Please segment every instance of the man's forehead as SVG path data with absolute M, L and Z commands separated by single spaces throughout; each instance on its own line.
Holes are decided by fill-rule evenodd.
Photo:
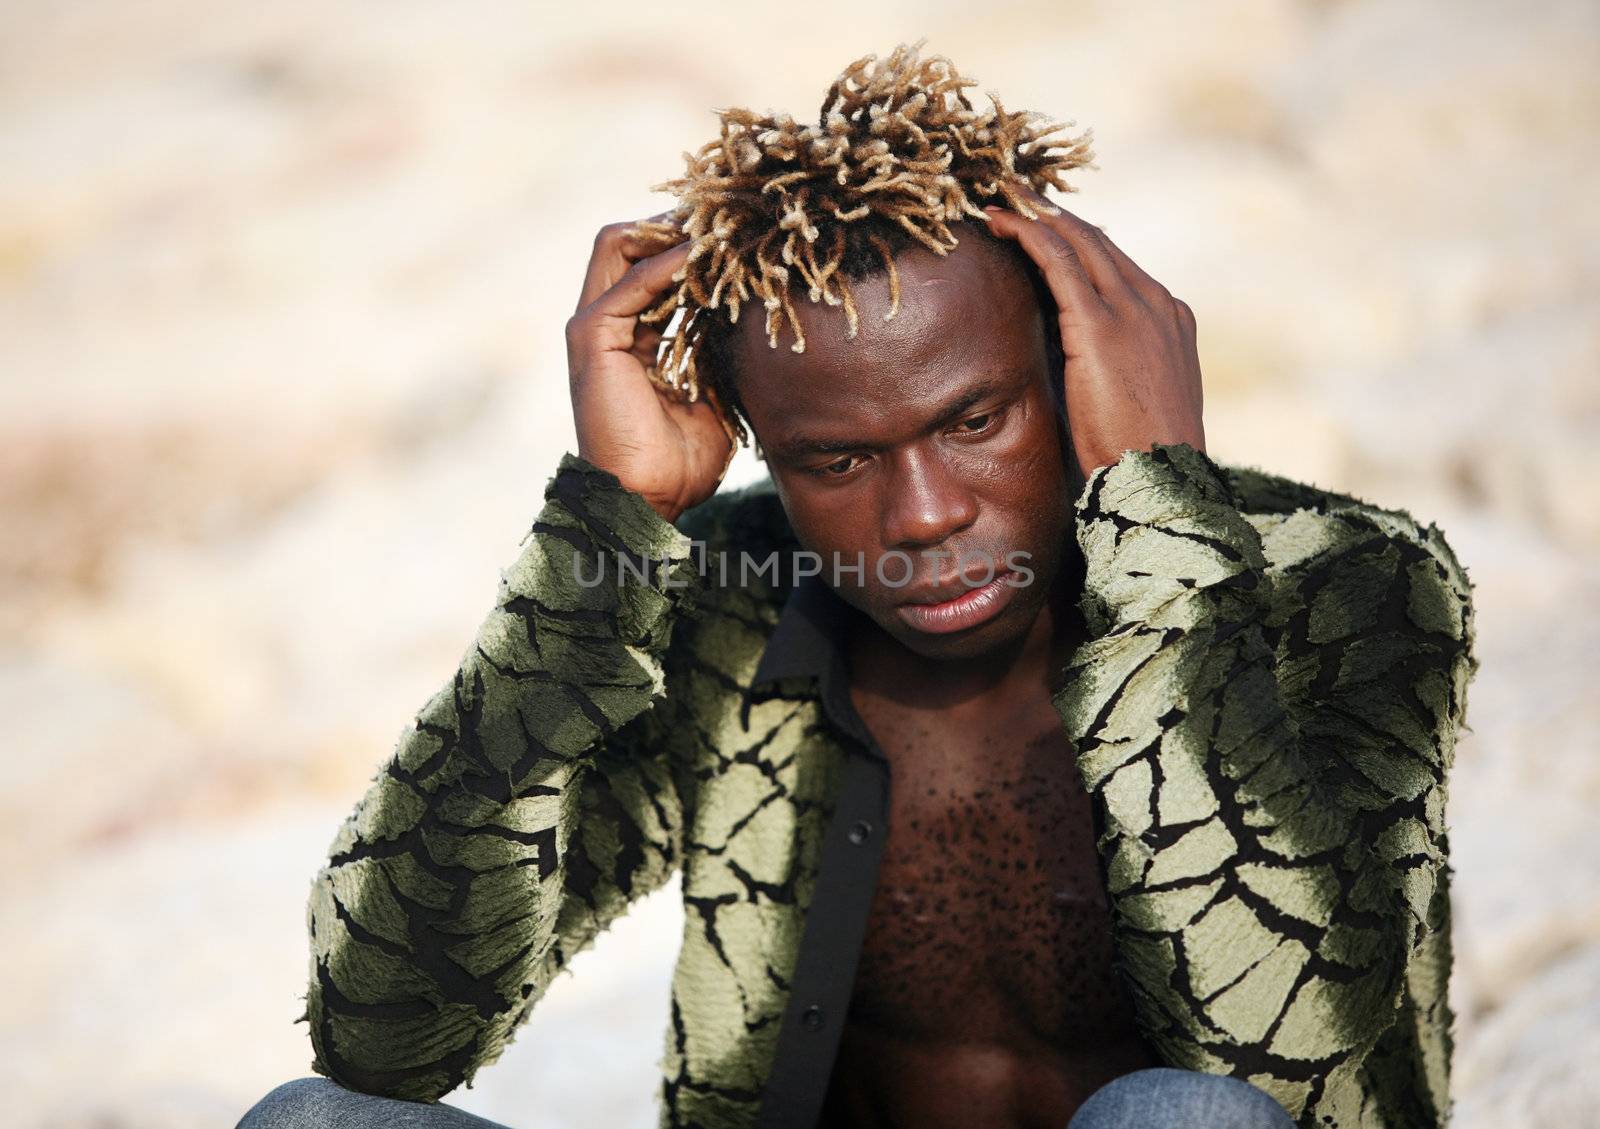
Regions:
M 999 240 L 973 224 L 956 224 L 959 245 L 942 256 L 920 245 L 907 246 L 893 255 L 894 275 L 887 268 L 844 279 L 859 315 L 856 337 L 849 337 L 849 321 L 841 305 L 831 305 L 798 292 L 792 310 L 802 324 L 806 341 L 804 356 L 814 352 L 818 343 L 864 348 L 894 346 L 913 332 L 941 327 L 966 336 L 994 332 L 1017 308 L 998 306 L 995 300 L 1033 293 L 1026 257 L 1015 245 Z M 795 340 L 785 326 L 775 348 L 770 344 L 763 311 L 757 306 L 740 319 L 733 336 L 748 367 L 760 369 L 771 354 L 791 350 Z M 939 324 L 939 320 L 952 304 L 963 304 L 982 318 L 962 324 Z
M 1026 379 L 1043 358 L 1040 310 L 1028 277 L 1005 257 L 1008 246 L 971 234 L 945 258 L 920 249 L 895 256 L 901 301 L 893 319 L 884 318 L 893 305 L 887 273 L 851 282 L 859 313 L 859 331 L 852 339 L 842 310 L 801 300 L 795 309 L 806 336 L 804 352 L 795 352 L 787 332 L 772 349 L 760 314 L 741 324 L 735 368 L 738 395 L 764 449 L 778 457 L 803 445 L 812 450 L 862 446 L 866 440 L 914 430 L 937 419 L 983 381 Z

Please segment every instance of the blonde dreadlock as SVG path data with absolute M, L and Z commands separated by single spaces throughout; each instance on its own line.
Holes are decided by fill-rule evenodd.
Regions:
M 817 124 L 801 126 L 788 114 L 762 115 L 740 108 L 720 110 L 721 136 L 686 158 L 686 175 L 657 186 L 680 200 L 669 221 L 641 222 L 634 231 L 647 247 L 662 251 L 687 239 L 695 243 L 673 291 L 640 320 L 664 325 L 681 313 L 676 332 L 665 336 L 650 377 L 660 386 L 691 402 L 705 392 L 736 444 L 744 444 L 747 432 L 715 370 L 703 384 L 697 361 L 714 311 L 725 308 L 730 326 L 752 298 L 762 301 L 771 348 L 786 322 L 794 335 L 793 352 L 804 352 L 805 338 L 792 301 L 798 285 L 812 301 L 843 307 L 850 339 L 856 336 L 860 316 L 846 275 L 865 273 L 844 268 L 867 247 L 888 275 L 891 319 L 901 303 L 894 246 L 920 245 L 942 256 L 959 243 L 949 225 L 968 218 L 987 221 L 975 199 L 1002 203 L 1033 219 L 1036 214 L 1018 188 L 1072 190 L 1063 173 L 1091 162 L 1090 135 L 1051 139 L 1072 122 L 1052 122 L 1033 112 L 1008 112 L 991 92 L 989 109 L 975 110 L 962 91 L 973 85 L 944 57 L 919 58 L 920 45 L 900 45 L 886 60 L 869 55 L 848 66 L 827 92 Z

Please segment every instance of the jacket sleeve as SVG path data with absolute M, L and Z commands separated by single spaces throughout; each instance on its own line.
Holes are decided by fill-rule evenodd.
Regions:
M 1131 453 L 1092 474 L 1077 504 L 1089 640 L 1075 653 L 1056 698 L 1101 823 L 1100 844 L 1121 963 L 1146 1032 L 1169 1064 L 1244 1077 L 1267 1090 L 1304 1123 L 1365 1124 L 1357 1109 L 1400 1083 L 1431 1082 L 1442 1105 L 1448 1077 L 1448 909 L 1444 811 L 1446 780 L 1475 662 L 1470 582 L 1437 528 L 1347 498 L 1251 472 L 1250 487 L 1276 496 L 1243 502 L 1244 483 L 1186 444 Z M 1364 1062 L 1386 1031 L 1401 1021 L 1414 1027 L 1408 1041 L 1390 1036 L 1387 1050 L 1406 1049 L 1409 1061 Z
M 688 538 L 606 471 L 568 453 L 546 489 L 545 503 L 518 558 L 501 576 L 498 598 L 450 681 L 425 704 L 340 831 L 314 884 L 308 911 L 312 954 L 306 1012 L 318 1070 L 353 1090 L 434 1102 L 496 1057 L 557 972 L 635 899 L 664 882 L 678 862 L 682 810 L 660 737 L 667 724 L 662 663 L 675 622 L 700 587 Z

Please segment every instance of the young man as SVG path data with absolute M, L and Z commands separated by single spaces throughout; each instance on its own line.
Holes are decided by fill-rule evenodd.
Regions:
M 1089 158 L 1083 139 L 1053 143 L 1031 115 L 970 108 L 949 63 L 904 50 L 854 65 L 832 88 L 817 126 L 727 110 L 721 138 L 692 158 L 670 218 L 602 231 L 567 335 L 579 451 L 562 459 L 528 543 L 455 677 L 425 707 L 336 840 L 311 900 L 312 979 L 306 1007 L 321 1079 L 281 1086 L 246 1116 L 246 1125 L 486 1125 L 436 1101 L 496 1057 L 553 977 L 636 899 L 681 869 L 687 921 L 673 987 L 661 1094 L 664 1126 L 781 1127 L 1434 1126 L 1447 1117 L 1450 1037 L 1445 781 L 1473 665 L 1470 584 L 1439 532 L 1395 511 L 1206 457 L 1193 315 L 1101 232 L 1038 194 Z M 772 470 L 760 486 L 715 494 L 747 426 Z M 683 316 L 670 340 L 651 326 Z

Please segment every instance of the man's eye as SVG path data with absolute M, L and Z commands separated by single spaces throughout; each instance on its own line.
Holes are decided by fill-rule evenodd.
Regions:
M 817 473 L 826 476 L 841 476 L 854 468 L 854 456 L 844 456 L 835 461 L 818 468 Z
M 963 420 L 958 426 L 958 430 L 965 434 L 978 434 L 989 429 L 996 418 L 997 413 L 991 411 Z

